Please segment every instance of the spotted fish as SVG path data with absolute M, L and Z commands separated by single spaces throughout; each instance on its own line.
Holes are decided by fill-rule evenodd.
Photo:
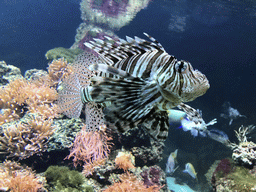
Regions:
M 145 33 L 145 34 L 151 41 L 144 40 L 138 37 L 114 40 L 108 37 L 103 40 L 97 39 L 85 43 L 86 46 L 97 53 L 98 57 L 91 54 L 86 56 L 86 63 L 82 64 L 80 61 L 79 67 L 76 67 L 75 74 L 72 80 L 75 83 L 65 82 L 63 87 L 59 94 L 59 104 L 62 106 L 64 113 L 70 117 L 78 117 L 82 109 L 82 104 L 93 102 L 107 106 L 104 113 L 106 120 L 112 123 L 120 132 L 124 132 L 136 126 L 145 128 L 149 131 L 150 135 L 159 140 L 163 140 L 167 138 L 169 125 L 168 118 L 168 110 L 175 107 L 181 103 L 191 101 L 204 94 L 209 88 L 209 83 L 205 75 L 198 70 L 194 70 L 192 66 L 188 61 L 182 60 L 178 61 L 174 56 L 168 54 L 164 49 L 161 44 L 152 37 Z M 73 86 L 72 89 L 66 88 L 65 83 Z M 84 82 L 81 85 L 80 81 Z

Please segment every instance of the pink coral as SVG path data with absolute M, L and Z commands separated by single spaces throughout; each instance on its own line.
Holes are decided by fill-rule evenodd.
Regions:
M 94 167 L 97 165 L 104 163 L 104 161 L 108 156 L 110 152 L 110 148 L 111 144 L 109 141 L 113 138 L 107 136 L 105 132 L 101 130 L 97 131 L 90 131 L 88 132 L 85 125 L 77 135 L 73 144 L 70 154 L 67 158 L 73 158 L 73 160 L 74 166 L 85 163 L 83 172 L 86 176 L 92 173 Z

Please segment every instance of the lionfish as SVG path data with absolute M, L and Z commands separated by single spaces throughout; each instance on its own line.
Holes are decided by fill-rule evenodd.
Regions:
M 104 107 L 105 121 L 112 123 L 119 132 L 124 132 L 132 128 L 137 127 L 145 128 L 150 134 L 154 138 L 161 141 L 165 140 L 168 134 L 168 130 L 169 124 L 167 111 L 184 102 L 192 101 L 206 92 L 210 86 L 206 76 L 196 69 L 195 71 L 189 61 L 182 60 L 178 61 L 174 56 L 168 54 L 159 42 L 149 35 L 144 33 L 151 41 L 144 40 L 138 37 L 132 38 L 127 36 L 125 40 L 121 39 L 115 40 L 106 36 L 104 40 L 98 39 L 85 43 L 86 46 L 98 54 L 86 52 L 79 56 L 73 66 L 74 74 L 64 80 L 59 91 L 59 97 L 58 102 L 64 114 L 71 118 L 79 118 L 83 105 L 89 106 L 89 111 L 93 111 L 93 107 Z M 87 112 L 86 115 L 92 115 Z

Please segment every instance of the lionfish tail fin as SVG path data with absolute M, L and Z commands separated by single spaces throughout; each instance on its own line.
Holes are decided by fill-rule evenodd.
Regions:
M 73 73 L 71 74 L 66 78 L 61 83 L 58 88 L 58 98 L 57 102 L 60 112 L 66 115 L 67 117 L 72 118 L 79 118 L 80 115 L 82 110 L 83 104 L 86 98 L 82 97 L 82 90 L 87 87 L 90 83 L 90 78 L 95 75 L 93 74 L 95 73 L 88 69 L 90 64 L 101 62 L 98 58 L 91 53 L 85 52 L 83 53 L 78 55 L 75 60 L 73 64 L 71 64 L 72 70 Z

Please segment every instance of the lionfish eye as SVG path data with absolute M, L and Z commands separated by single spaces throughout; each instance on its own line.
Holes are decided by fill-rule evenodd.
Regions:
M 188 64 L 186 62 L 182 61 L 178 61 L 175 66 L 175 70 L 179 72 L 180 73 L 181 73 L 185 72 L 188 67 Z

